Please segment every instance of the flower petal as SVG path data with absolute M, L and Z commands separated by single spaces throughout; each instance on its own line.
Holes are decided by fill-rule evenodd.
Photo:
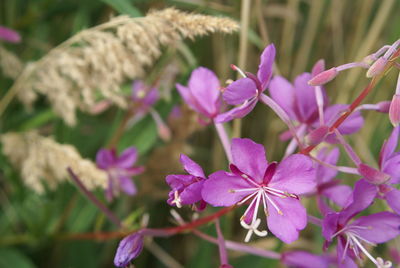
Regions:
M 117 159 L 115 165 L 121 168 L 129 168 L 133 166 L 136 161 L 138 156 L 137 151 L 138 150 L 134 147 L 129 147 L 123 151 Z
M 338 221 L 340 217 L 340 213 L 338 213 L 332 212 L 334 213 L 330 213 L 326 214 L 323 220 L 322 225 L 322 234 L 324 238 L 328 241 L 331 241 L 333 237 L 333 236 L 337 231 Z
M 249 78 L 242 78 L 240 79 L 235 81 L 228 86 L 225 90 L 223 94 L 223 98 L 228 104 L 235 105 L 241 104 L 247 100 L 257 95 L 257 89 L 255 84 L 254 81 Z
M 21 37 L 18 32 L 15 31 L 9 28 L 2 26 L 0 26 L 0 40 L 3 40 L 12 43 L 18 43 L 21 41 Z
M 248 101 L 247 101 L 240 106 L 234 108 L 227 112 L 220 114 L 215 118 L 215 122 L 218 123 L 224 123 L 233 120 L 233 119 L 242 118 L 251 112 L 254 108 L 258 101 L 256 97 L 252 99 Z
M 308 81 L 312 78 L 310 73 L 304 73 L 298 76 L 297 76 L 294 82 L 295 92 L 299 114 L 303 122 L 308 121 L 317 114 L 317 109 L 318 109 L 316 101 L 315 92 L 314 87 L 308 85 Z
M 283 77 L 279 76 L 274 76 L 270 83 L 269 90 L 271 97 L 289 116 L 293 120 L 298 120 L 297 116 L 294 110 L 295 104 L 295 92 L 294 88 L 290 82 Z
M 351 223 L 351 226 L 362 226 L 367 228 L 358 228 L 352 231 L 355 232 L 363 238 L 373 243 L 383 243 L 394 238 L 400 234 L 400 216 L 393 213 L 384 211 L 385 212 L 381 212 L 366 216 L 363 216 Z
M 246 196 L 253 193 L 250 191 L 245 191 L 237 192 L 234 190 L 240 190 L 248 188 L 253 188 L 255 187 L 242 178 L 224 171 L 217 171 L 209 176 L 209 179 L 205 180 L 202 191 L 202 197 L 205 201 L 211 205 L 216 206 L 230 206 L 235 204 L 242 200 Z
M 115 162 L 115 152 L 114 154 L 113 150 L 105 149 L 101 149 L 97 152 L 96 157 L 96 162 L 99 168 L 102 169 L 106 169 L 113 165 Z
M 166 176 L 166 181 L 173 191 L 176 190 L 180 190 L 186 185 L 193 183 L 193 181 L 196 179 L 191 175 L 177 175 L 174 174 Z
M 217 109 L 216 104 L 220 95 L 220 84 L 218 79 L 214 72 L 208 69 L 203 67 L 199 67 L 193 71 L 189 80 L 188 85 L 192 95 L 201 106 L 210 115 L 217 114 Z
M 264 50 L 261 55 L 260 59 L 260 63 L 258 69 L 257 76 L 260 81 L 262 85 L 262 88 L 265 89 L 272 75 L 272 70 L 273 64 L 275 59 L 276 51 L 274 44 L 269 44 Z
M 180 161 L 184 168 L 186 172 L 187 172 L 195 177 L 206 178 L 202 169 L 199 165 L 187 156 L 183 154 L 181 154 L 180 159 Z
M 190 185 L 184 189 L 180 195 L 181 203 L 184 205 L 188 205 L 193 204 L 201 200 L 202 200 L 202 198 L 201 191 L 202 191 L 205 180 L 200 180 L 202 181 L 199 181 Z
M 232 159 L 233 164 L 241 171 L 246 174 L 250 176 L 259 183 L 263 183 L 263 177 L 268 165 L 266 158 L 265 150 L 263 145 L 256 143 L 250 139 L 245 138 L 243 139 L 238 138 L 234 138 L 231 145 Z
M 334 165 L 336 165 L 340 155 L 340 150 L 336 147 L 329 152 L 328 152 L 327 148 L 323 148 L 318 154 L 317 158 L 322 161 L 329 164 Z M 324 165 L 319 165 L 317 169 L 317 173 L 316 177 L 319 184 L 321 183 L 325 183 L 332 180 L 337 174 L 338 172 L 337 170 L 323 166 Z
M 356 111 L 351 114 L 338 128 L 341 134 L 346 135 L 351 134 L 356 132 L 361 128 L 364 123 L 364 119 L 359 111 Z M 349 106 L 350 105 L 340 104 L 335 104 L 328 107 L 324 110 L 324 114 L 325 120 L 328 125 L 330 125 L 345 111 L 346 111 Z
M 348 221 L 348 220 L 371 205 L 377 193 L 377 190 L 376 186 L 369 183 L 362 179 L 357 181 L 354 187 L 353 193 L 348 202 L 347 207 L 340 212 L 340 224 L 345 225 Z
M 181 96 L 186 104 L 193 110 L 203 115 L 208 116 L 209 116 L 206 110 L 203 109 L 192 95 L 192 94 L 188 88 L 182 85 L 178 84 L 176 84 L 176 87 Z
M 400 215 L 400 190 L 393 188 L 391 190 L 385 194 L 385 198 L 388 204 L 396 213 Z
M 120 185 L 120 189 L 124 192 L 129 195 L 134 195 L 137 193 L 137 189 L 135 185 L 130 177 L 120 176 L 119 179 Z
M 299 234 L 299 230 L 304 229 L 307 224 L 307 216 L 306 211 L 299 200 L 293 198 L 289 198 L 281 199 L 283 198 L 269 196 L 275 203 L 283 213 L 281 216 L 278 212 L 271 203 L 272 202 L 267 201 L 268 205 L 268 209 L 269 215 L 267 218 L 267 222 L 269 230 L 277 237 L 281 240 L 286 243 L 291 243 L 298 239 Z
M 384 144 L 382 147 L 381 155 L 380 155 L 382 163 L 385 163 L 388 159 L 394 152 L 397 146 L 399 137 L 400 126 L 398 126 L 394 128 L 389 138 Z
M 328 188 L 322 191 L 321 194 L 325 196 L 341 207 L 343 208 L 347 203 L 351 197 L 352 193 L 352 189 L 350 186 L 346 185 L 336 185 Z
M 394 184 L 396 184 L 400 183 L 400 153 L 395 153 L 392 157 L 386 160 L 383 164 L 382 171 L 387 174 L 391 176 L 389 183 Z
M 314 191 L 316 186 L 316 170 L 313 166 L 312 160 L 308 157 L 304 155 L 299 154 L 295 154 L 288 157 L 283 160 L 278 166 L 275 174 L 271 180 L 268 186 L 291 193 L 299 195 Z
M 302 251 L 291 251 L 287 252 L 283 252 L 281 259 L 284 264 L 289 267 L 296 268 L 313 268 L 317 267 L 322 268 L 328 268 L 329 266 L 329 257 L 327 256 L 321 256 L 309 253 L 310 252 Z
M 346 253 L 344 250 L 345 246 L 345 242 L 346 242 L 343 238 L 339 237 L 337 247 L 337 257 L 338 267 L 341 268 L 357 268 L 358 266 L 350 256 L 349 253 L 348 255 L 350 249 L 347 249 Z

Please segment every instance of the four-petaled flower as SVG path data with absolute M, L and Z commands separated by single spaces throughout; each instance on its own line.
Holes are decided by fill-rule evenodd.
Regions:
M 137 159 L 137 151 L 134 147 L 130 147 L 122 152 L 120 156 L 117 156 L 115 149 L 102 149 L 97 153 L 96 158 L 96 162 L 99 168 L 105 170 L 108 174 L 109 178 L 108 182 L 108 186 L 105 193 L 106 194 L 106 198 L 110 201 L 122 191 L 129 195 L 135 195 L 137 191 L 135 184 L 132 182 L 131 177 L 139 174 L 144 171 L 144 167 L 138 167 L 134 166 Z
M 214 206 L 230 206 L 236 204 L 240 205 L 250 201 L 250 204 L 241 219 L 242 225 L 252 233 L 264 236 L 266 231 L 255 231 L 260 222 L 257 215 L 259 206 L 263 207 L 267 220 L 268 229 L 284 242 L 291 243 L 297 239 L 300 230 L 304 229 L 307 223 L 307 214 L 299 199 L 299 195 L 315 191 L 315 169 L 311 160 L 306 156 L 297 154 L 288 157 L 279 164 L 273 162 L 268 164 L 263 146 L 248 139 L 241 139 L 237 138 L 232 140 L 232 156 L 233 160 L 230 166 L 231 172 L 219 171 L 210 175 L 203 185 L 202 196 L 205 201 Z M 247 236 L 246 241 L 251 237 Z
M 219 115 L 215 118 L 217 123 L 221 123 L 230 121 L 236 118 L 241 118 L 247 115 L 253 110 L 257 103 L 261 94 L 265 91 L 272 77 L 272 69 L 276 52 L 274 44 L 271 44 L 266 47 L 261 55 L 257 75 L 249 73 L 244 74 L 241 70 L 237 69 L 246 77 L 237 80 L 232 83 L 224 90 L 223 95 L 225 102 L 232 105 L 241 105 L 234 108 L 229 111 Z
M 400 216 L 389 212 L 381 212 L 366 216 L 359 217 L 357 220 L 351 221 L 353 217 L 370 206 L 375 198 L 377 190 L 375 186 L 363 180 L 359 180 L 355 185 L 353 193 L 346 206 L 339 212 L 332 212 L 327 214 L 323 220 L 322 229 L 323 235 L 327 241 L 325 247 L 335 238 L 337 238 L 337 259 L 339 266 L 348 268 L 357 267 L 354 261 L 355 258 L 361 259 L 361 253 L 368 257 L 377 267 L 382 268 L 392 267 L 390 262 L 385 262 L 380 258 L 374 258 L 367 250 L 363 244 L 373 245 L 385 242 L 394 238 L 400 234 Z
M 202 200 L 201 191 L 206 177 L 201 167 L 183 153 L 179 159 L 188 175 L 169 175 L 166 177 L 166 181 L 171 188 L 169 195 L 168 204 L 172 206 L 176 206 L 179 208 L 183 205 L 192 205 L 200 211 L 206 207 L 206 203 Z M 196 207 L 196 202 L 199 202 L 198 206 Z

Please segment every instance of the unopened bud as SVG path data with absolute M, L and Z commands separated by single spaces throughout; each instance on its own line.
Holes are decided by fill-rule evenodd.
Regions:
M 329 127 L 327 126 L 321 126 L 317 128 L 310 132 L 306 138 L 306 142 L 310 145 L 316 145 L 320 143 L 325 139 L 328 134 L 329 130 Z
M 312 77 L 314 77 L 319 74 L 323 72 L 325 69 L 325 61 L 322 59 L 321 59 L 317 61 L 314 65 L 311 72 Z
M 115 266 L 120 267 L 125 267 L 129 264 L 131 260 L 135 259 L 141 252 L 143 248 L 143 236 L 140 231 L 135 233 L 131 234 L 126 237 L 119 243 L 117 251 L 115 256 L 114 261 Z
M 365 164 L 361 163 L 358 167 L 358 170 L 360 174 L 361 175 L 365 178 L 364 179 L 373 184 L 378 185 L 384 183 L 390 179 L 390 176 L 387 174 L 380 171 Z
M 374 62 L 368 70 L 366 74 L 366 75 L 367 78 L 371 78 L 381 73 L 384 69 L 387 63 L 387 61 L 385 58 L 381 57 Z
M 391 122 L 395 127 L 399 125 L 400 121 L 400 96 L 399 94 L 395 94 L 391 102 L 389 110 L 389 118 Z
M 312 86 L 319 86 L 327 83 L 335 78 L 338 74 L 338 72 L 336 68 L 335 67 L 330 69 L 329 69 L 320 73 L 307 82 L 309 83 L 308 84 Z
M 378 106 L 378 110 L 376 110 L 382 113 L 389 113 L 389 109 L 391 104 L 391 101 L 383 101 L 376 104 Z

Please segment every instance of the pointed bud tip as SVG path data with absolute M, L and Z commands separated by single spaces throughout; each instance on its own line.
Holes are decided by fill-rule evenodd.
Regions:
M 395 94 L 390 104 L 389 113 L 389 118 L 391 122 L 395 127 L 399 125 L 400 123 L 400 95 L 396 94 Z
M 316 145 L 322 142 L 328 134 L 329 132 L 329 127 L 327 126 L 321 126 L 313 130 L 307 135 L 306 140 L 307 144 L 312 145 Z
M 382 184 L 389 180 L 390 178 L 391 177 L 387 174 L 380 171 L 365 164 L 361 163 L 358 168 L 359 173 L 364 177 L 364 179 L 373 184 L 377 185 Z
M 368 70 L 366 74 L 366 75 L 367 78 L 371 78 L 381 73 L 384 69 L 387 63 L 387 61 L 385 58 L 381 57 L 374 62 Z
M 336 68 L 334 67 L 332 68 L 327 70 L 320 73 L 307 82 L 311 86 L 319 86 L 327 83 L 334 79 L 338 74 L 338 72 Z
M 122 240 L 120 242 L 115 256 L 114 261 L 115 266 L 119 267 L 123 267 L 127 266 L 130 262 L 140 254 L 143 248 L 143 235 L 139 232 L 134 233 L 129 235 Z

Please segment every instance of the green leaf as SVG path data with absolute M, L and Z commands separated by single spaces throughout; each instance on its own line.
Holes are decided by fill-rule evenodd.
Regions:
M 133 17 L 138 17 L 142 16 L 142 13 L 136 8 L 131 4 L 129 0 L 100 0 L 103 2 L 107 4 L 113 8 L 120 13 L 129 15 Z
M 21 268 L 34 268 L 36 267 L 31 260 L 19 251 L 15 249 L 9 248 L 2 248 L 4 249 L 0 249 L 0 268 L 6 268 L 10 267 Z

